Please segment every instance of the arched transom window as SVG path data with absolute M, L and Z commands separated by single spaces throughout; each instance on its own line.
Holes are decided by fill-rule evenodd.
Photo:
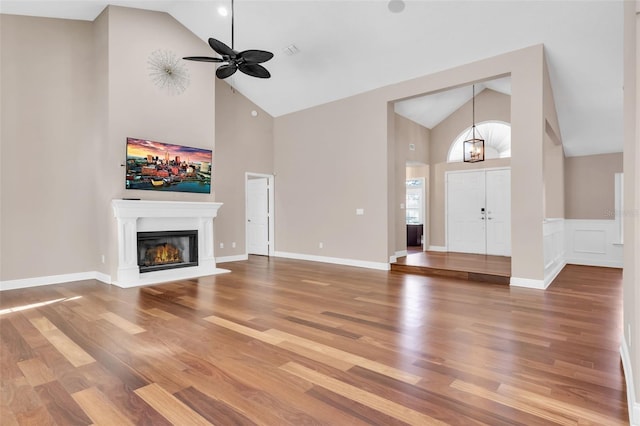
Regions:
M 476 123 L 476 129 L 485 141 L 485 159 L 503 158 L 507 158 L 511 157 L 511 128 L 509 123 L 494 121 Z M 469 138 L 471 126 L 462 132 L 453 142 L 449 150 L 447 162 L 463 162 L 463 141 Z

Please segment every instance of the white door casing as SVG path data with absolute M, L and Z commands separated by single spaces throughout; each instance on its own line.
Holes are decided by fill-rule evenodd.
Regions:
M 249 178 L 247 181 L 247 204 L 246 211 L 247 221 L 246 225 L 247 241 L 247 254 L 269 255 L 269 191 L 268 178 L 263 177 L 257 178 Z

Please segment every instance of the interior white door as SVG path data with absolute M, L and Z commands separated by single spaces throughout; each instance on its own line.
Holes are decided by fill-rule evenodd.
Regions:
M 486 254 L 486 236 L 484 207 L 485 209 L 485 171 L 474 171 L 472 172 L 447 173 L 447 236 L 448 250 L 454 252 Z
M 487 254 L 506 256 L 511 256 L 511 224 L 510 217 L 511 201 L 510 170 L 490 170 L 486 172 L 486 239 Z
M 264 178 L 252 178 L 247 181 L 247 225 L 246 229 L 247 235 L 247 254 L 269 255 L 269 195 L 268 180 L 265 176 Z

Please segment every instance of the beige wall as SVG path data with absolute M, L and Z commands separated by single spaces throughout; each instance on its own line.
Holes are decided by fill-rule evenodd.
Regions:
M 407 166 L 406 169 L 406 179 L 414 179 L 423 178 L 428 179 L 428 175 L 429 167 L 428 165 L 424 165 L 420 166 Z
M 214 149 L 215 88 L 212 68 L 202 64 L 188 64 L 191 78 L 191 86 L 181 96 L 170 96 L 153 85 L 148 75 L 147 59 L 153 51 L 162 48 L 176 53 L 209 54 L 208 46 L 165 13 L 115 7 L 110 7 L 94 22 L 22 17 L 2 15 L 2 184 L 2 280 L 94 271 L 115 275 L 116 263 L 116 229 L 111 207 L 111 199 L 134 196 L 142 199 L 213 201 L 215 195 L 163 193 L 147 191 L 124 190 L 124 164 L 126 136 Z M 34 253 L 42 253 L 35 262 Z M 11 184 L 19 178 L 20 185 Z
M 543 207 L 542 172 L 543 112 L 543 46 L 538 45 L 390 86 L 277 118 L 274 125 L 275 169 L 277 176 L 277 247 L 279 251 L 386 263 L 395 250 L 396 243 L 397 167 L 394 128 L 395 119 L 389 102 L 510 74 L 512 82 L 511 114 L 512 139 L 520 141 L 512 147 L 512 163 L 513 275 L 519 278 L 542 280 L 544 271 L 542 239 Z M 315 204 L 299 202 L 305 196 L 313 197 Z M 364 208 L 365 216 L 355 216 L 355 208 Z M 325 243 L 324 249 L 317 248 L 320 241 Z
M 555 144 L 549 136 L 545 133 L 544 142 L 544 170 L 545 218 L 565 218 L 565 190 L 566 186 L 565 181 L 565 159 L 562 145 Z
M 398 149 L 398 153 L 402 155 L 406 163 L 414 163 L 429 164 L 430 130 L 425 127 L 402 116 L 394 114 L 395 126 L 395 138 Z M 410 150 L 409 145 L 414 144 L 415 150 Z
M 514 232 L 513 259 L 514 276 L 539 280 L 543 275 L 542 246 L 542 124 L 543 47 L 538 45 L 277 118 L 274 122 L 274 170 L 276 174 L 277 250 L 281 251 L 386 263 L 395 249 L 397 189 L 394 117 L 389 105 L 396 100 L 511 74 L 512 80 L 512 138 L 521 141 L 513 149 L 512 172 Z M 71 110 L 74 105 L 95 105 L 109 117 L 86 110 L 88 124 L 94 116 L 101 122 L 86 130 L 98 146 L 89 147 L 90 154 L 100 153 L 91 167 L 79 166 L 72 173 L 82 172 L 85 183 L 96 188 L 95 192 L 80 190 L 82 201 L 94 196 L 96 202 L 71 223 L 62 217 L 55 217 L 62 226 L 56 231 L 36 230 L 44 233 L 51 264 L 65 264 L 66 257 L 58 247 L 52 251 L 51 231 L 67 236 L 80 226 L 96 224 L 105 237 L 82 234 L 79 238 L 92 238 L 81 255 L 86 261 L 74 261 L 72 267 L 56 269 L 45 263 L 35 269 L 13 264 L 5 279 L 78 271 L 79 266 L 113 274 L 115 269 L 115 222 L 110 215 L 110 200 L 125 196 L 152 199 L 213 200 L 215 196 L 187 194 L 157 194 L 146 191 L 128 191 L 124 190 L 122 164 L 126 135 L 211 148 L 214 144 L 215 95 L 213 72 L 206 64 L 189 63 L 191 86 L 182 96 L 172 97 L 161 92 L 149 81 L 146 60 L 153 50 L 160 48 L 197 55 L 210 53 L 208 47 L 166 14 L 111 7 L 93 39 L 89 22 L 85 38 L 62 31 L 61 50 L 52 55 L 53 67 L 61 66 L 64 72 L 52 72 L 65 86 L 43 85 L 32 100 L 37 104 L 45 99 L 55 99 L 58 110 Z M 9 203 L 3 203 L 3 231 L 14 237 L 13 229 L 33 229 L 28 216 L 19 213 L 25 190 L 16 196 L 3 178 L 3 202 L 7 191 Z M 65 101 L 73 77 L 86 87 L 96 84 L 97 101 L 91 102 L 83 98 Z M 37 85 L 37 79 L 42 79 L 40 62 L 31 67 L 30 58 L 17 58 L 25 64 L 19 68 L 24 86 Z M 48 202 L 36 207 L 61 216 L 68 213 L 67 202 L 61 209 L 51 197 L 52 192 L 37 188 L 35 182 L 28 187 Z M 4 142 L 26 126 L 3 130 L 3 167 L 18 152 L 17 139 Z M 62 120 L 51 124 L 62 136 L 79 129 L 76 117 L 85 117 L 79 112 L 71 122 Z M 82 55 L 64 50 L 69 38 L 89 41 L 78 50 L 90 56 L 77 67 Z M 45 164 L 60 150 L 55 150 L 52 156 L 35 163 L 59 177 L 65 174 Z M 39 41 L 50 35 L 38 25 L 27 36 Z M 62 199 L 75 201 L 78 188 L 61 190 Z M 32 150 L 47 149 L 40 138 L 29 135 Z M 17 45 L 8 45 L 3 37 L 3 55 L 19 54 Z M 95 39 L 96 46 L 107 43 L 109 55 L 91 50 Z M 10 165 L 2 171 L 6 177 L 18 172 L 16 167 Z M 34 105 L 25 106 L 16 115 L 27 117 Z M 40 243 L 32 239 L 21 247 L 31 250 Z M 95 64 L 99 69 L 79 75 L 79 70 Z M 15 93 L 6 100 L 3 83 L 3 103 L 17 102 Z M 101 254 L 107 254 L 106 265 L 95 265 Z M 13 62 L 3 61 L 3 82 L 7 69 Z M 364 208 L 364 216 L 355 215 L 356 208 Z M 62 66 L 68 58 L 74 66 Z M 318 242 L 324 242 L 324 249 L 318 249 Z M 55 147 L 65 147 L 66 140 Z
M 396 191 L 387 191 L 388 169 L 394 175 L 396 167 L 387 168 L 387 160 L 395 157 L 387 154 L 387 103 L 372 94 L 364 94 L 275 118 L 274 135 L 276 186 L 276 251 L 375 262 L 388 262 L 387 226 L 396 224 L 388 216 L 386 196 Z M 358 208 L 364 209 L 364 215 L 355 215 Z M 318 248 L 321 241 L 324 247 Z
M 431 129 L 431 137 L 430 154 L 431 164 L 437 164 L 447 161 L 448 153 L 452 143 L 461 133 L 472 125 L 472 101 L 470 100 L 455 111 L 447 118 Z M 475 102 L 475 118 L 477 123 L 485 121 L 502 121 L 507 123 L 511 123 L 511 101 L 510 96 L 488 89 L 486 89 L 476 95 Z
M 543 169 L 542 147 L 544 138 L 543 101 L 542 97 L 543 89 L 544 50 L 541 48 L 538 55 L 525 58 L 518 72 L 512 73 L 512 106 L 511 110 L 512 142 L 511 175 L 511 190 L 512 250 L 512 276 L 518 278 L 544 280 L 543 222 L 544 216 Z
M 638 226 L 639 198 L 636 193 L 640 188 L 637 183 L 638 175 L 637 171 L 640 167 L 640 161 L 638 147 L 638 128 L 640 121 L 638 116 L 640 97 L 637 72 L 639 68 L 640 56 L 637 49 L 640 45 L 640 18 L 637 14 L 638 2 L 624 2 L 624 132 L 624 156 L 623 160 L 624 178 L 624 207 L 625 211 L 624 226 L 624 258 L 623 281 L 623 322 L 622 333 L 624 338 L 623 342 L 629 351 L 630 365 L 625 365 L 625 370 L 630 367 L 632 379 L 627 381 L 626 385 L 629 390 L 628 395 L 636 395 L 636 401 L 630 400 L 630 417 L 634 412 L 635 408 L 631 404 L 638 403 L 637 399 L 640 391 L 640 353 L 637 342 L 640 342 L 640 320 L 637 309 L 640 304 L 640 292 L 638 288 L 638 269 L 640 265 L 640 252 L 638 248 Z M 635 425 L 640 419 L 630 418 Z
M 223 81 L 216 79 L 216 143 L 215 158 L 216 168 L 213 177 L 217 200 L 224 203 L 215 221 L 216 257 L 240 255 L 246 253 L 245 222 L 245 173 L 273 174 L 273 118 Z M 259 114 L 254 118 L 250 111 L 255 111 Z M 219 248 L 219 243 L 224 243 L 224 249 Z M 232 248 L 232 242 L 236 242 L 236 248 Z
M 96 213 L 95 198 L 96 188 L 95 169 L 102 163 L 96 156 L 93 105 L 93 79 L 94 69 L 91 22 L 59 20 L 18 16 L 0 15 L 0 35 L 2 42 L 0 62 L 1 84 L 1 166 L 0 191 L 2 196 L 0 226 L 1 243 L 0 279 L 5 280 L 90 271 L 97 268 L 94 220 Z
M 548 71 L 546 64 L 546 57 L 545 55 L 543 104 L 544 106 L 545 128 L 543 150 L 544 202 L 544 210 L 545 218 L 565 218 L 565 187 L 564 154 L 561 135 L 557 116 L 552 88 Z
M 614 174 L 623 172 L 623 153 L 618 153 L 576 157 L 566 157 L 565 162 L 565 191 L 566 219 L 615 219 L 615 200 L 614 191 L 615 187 Z
M 106 212 L 106 227 L 108 246 L 100 248 L 107 251 L 108 274 L 115 278 L 117 263 L 117 244 L 116 223 L 111 211 L 110 200 L 125 197 L 137 197 L 142 199 L 159 200 L 214 201 L 215 184 L 210 195 L 132 190 L 125 190 L 123 179 L 124 170 L 121 166 L 126 156 L 126 138 L 129 136 L 214 150 L 215 108 L 215 92 L 213 70 L 202 63 L 186 63 L 191 81 L 186 91 L 179 96 L 172 96 L 155 86 L 150 79 L 147 61 L 151 53 L 158 49 L 169 50 L 179 56 L 183 51 L 196 56 L 207 54 L 211 51 L 204 43 L 166 13 L 110 6 L 107 10 L 108 16 L 108 114 L 107 143 L 100 174 L 104 181 L 98 201 L 99 212 Z
M 95 126 L 92 137 L 95 141 L 95 158 L 100 159 L 109 158 L 110 147 L 109 132 L 109 13 L 105 9 L 93 23 L 93 48 L 94 72 L 93 80 L 95 93 L 94 102 L 94 110 Z M 111 273 L 110 264 L 116 259 L 115 254 L 111 255 L 109 247 L 115 247 L 115 232 L 111 228 L 112 213 L 103 203 L 97 201 L 107 199 L 111 185 L 97 185 L 98 175 L 102 174 L 104 159 L 92 174 L 94 181 L 95 195 L 92 201 L 95 211 L 95 217 L 94 222 L 101 231 L 94 234 L 96 247 L 93 256 L 100 259 L 95 269 L 107 274 Z M 103 254 L 105 255 L 105 263 L 100 262 Z
M 431 130 L 431 138 L 430 155 L 432 160 L 430 170 L 429 203 L 429 225 L 430 245 L 442 247 L 446 245 L 445 224 L 445 172 L 452 170 L 465 170 L 507 166 L 511 163 L 509 159 L 490 160 L 480 163 L 447 163 L 448 154 L 453 141 L 472 124 L 472 103 L 470 100 Z M 511 97 L 488 89 L 486 89 L 476 95 L 476 122 L 495 121 L 511 122 Z

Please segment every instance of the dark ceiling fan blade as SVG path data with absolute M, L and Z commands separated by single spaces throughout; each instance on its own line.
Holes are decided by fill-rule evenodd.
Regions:
M 274 57 L 273 53 L 267 51 L 259 50 L 246 50 L 239 53 L 238 56 L 244 59 L 246 63 L 252 63 L 256 64 L 261 63 L 268 61 Z
M 223 60 L 219 58 L 208 57 L 200 56 L 192 56 L 188 57 L 183 57 L 184 60 L 188 60 L 206 62 L 223 62 Z
M 233 64 L 227 64 L 219 66 L 216 71 L 216 76 L 220 79 L 224 79 L 232 75 L 236 72 L 238 68 L 236 64 L 232 63 Z
M 239 65 L 240 71 L 248 75 L 259 78 L 270 78 L 271 76 L 268 70 L 262 66 L 258 64 L 250 64 L 244 63 Z
M 212 49 L 222 56 L 234 57 L 237 53 L 232 49 L 224 43 L 220 41 L 213 38 L 209 38 L 208 41 L 209 44 Z

